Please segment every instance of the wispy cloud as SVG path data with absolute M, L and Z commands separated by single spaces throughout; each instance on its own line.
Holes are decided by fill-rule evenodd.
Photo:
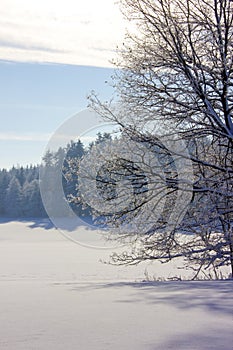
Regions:
M 15 61 L 48 62 L 100 66 L 106 67 L 111 66 L 110 61 L 113 57 L 116 45 L 122 42 L 125 30 L 125 23 L 119 10 L 118 5 L 115 4 L 115 0 L 68 0 L 59 2 L 55 0 L 41 0 L 36 2 L 27 0 L 1 0 L 1 12 L 0 25 L 1 29 L 0 36 L 0 59 Z
M 22 50 L 39 51 L 44 51 L 50 53 L 64 53 L 64 49 L 62 50 L 54 49 L 50 47 L 45 47 L 38 45 L 24 43 L 20 43 L 16 41 L 14 42 L 13 40 L 11 41 L 3 39 L 0 39 L 0 46 L 1 48 L 16 49 Z
M 52 134 L 48 133 L 24 133 L 26 134 L 11 132 L 7 132 L 9 133 L 0 133 L 0 141 L 4 141 L 33 142 L 48 142 Z M 70 133 L 70 135 L 57 135 L 54 139 L 55 150 L 59 148 L 60 147 L 65 147 L 71 140 L 76 142 L 79 138 L 85 146 L 96 140 L 96 136 L 82 136 L 78 137 L 77 135 Z
M 0 133 L 0 141 L 27 141 L 36 142 L 41 141 L 45 142 L 48 141 L 51 135 L 52 134 L 46 133 L 24 133 L 26 134 L 12 132 L 9 132 L 5 133 Z

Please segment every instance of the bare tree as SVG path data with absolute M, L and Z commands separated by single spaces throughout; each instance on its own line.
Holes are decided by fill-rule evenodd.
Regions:
M 215 269 L 222 265 L 230 265 L 233 274 L 233 107 L 233 0 L 120 0 L 124 16 L 137 25 L 137 30 L 127 34 L 125 42 L 119 50 L 119 59 L 115 63 L 119 69 L 113 81 L 120 101 L 115 111 L 111 106 L 101 103 L 94 94 L 90 98 L 91 106 L 106 118 L 115 121 L 122 129 L 129 139 L 146 145 L 154 150 L 155 154 L 165 154 L 171 170 L 169 175 L 164 177 L 163 184 L 166 188 L 172 188 L 173 195 L 177 195 L 186 180 L 174 172 L 174 164 L 169 159 L 175 156 L 186 157 L 175 150 L 163 146 L 158 138 L 158 125 L 171 140 L 175 135 L 186 142 L 194 168 L 193 195 L 192 201 L 184 220 L 172 230 L 166 230 L 165 224 L 158 220 L 149 234 L 139 237 L 131 252 L 112 256 L 117 263 L 135 264 L 141 261 L 157 259 L 163 261 L 182 256 L 190 263 L 197 263 L 197 271 L 211 266 Z M 192 233 L 187 242 L 181 241 L 180 232 Z

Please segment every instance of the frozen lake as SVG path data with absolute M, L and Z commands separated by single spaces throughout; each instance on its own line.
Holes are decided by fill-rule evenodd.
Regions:
M 151 265 L 146 264 L 135 267 L 119 267 L 103 264 L 99 260 L 107 260 L 111 250 L 103 250 L 87 248 L 70 242 L 45 221 L 10 222 L 2 220 L 0 226 L 0 295 L 1 299 L 0 314 L 0 349 L 13 350 L 51 349 L 88 350 L 165 350 L 169 349 L 178 350 L 232 349 L 233 337 L 232 333 L 233 319 L 233 281 L 167 282 L 143 282 L 145 268 L 155 276 L 171 276 L 175 274 L 174 266 L 162 266 L 158 263 Z M 85 228 L 80 226 L 81 234 L 85 234 Z

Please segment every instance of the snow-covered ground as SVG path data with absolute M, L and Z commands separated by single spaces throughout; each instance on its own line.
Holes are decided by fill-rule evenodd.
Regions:
M 179 274 L 173 265 L 162 266 L 158 263 L 151 265 L 146 264 L 133 267 L 117 267 L 100 263 L 100 259 L 107 260 L 111 250 L 102 250 L 83 247 L 67 240 L 46 221 L 29 221 L 13 222 L 1 220 L 0 228 L 0 350 L 40 350 L 44 349 L 59 350 L 163 350 L 191 350 L 220 349 L 231 350 L 233 342 L 233 281 L 210 281 L 190 282 L 186 281 L 154 282 L 143 282 L 145 267 L 150 275 L 171 277 Z M 84 227 L 80 227 L 81 234 L 88 234 Z

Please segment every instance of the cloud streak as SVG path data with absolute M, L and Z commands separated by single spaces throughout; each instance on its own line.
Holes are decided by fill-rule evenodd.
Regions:
M 48 141 L 51 136 L 51 134 L 47 133 L 27 133 L 23 134 L 12 132 L 8 132 L 6 133 L 0 133 L 0 141 L 19 141 L 26 142 L 24 141 L 35 142 L 44 142 Z
M 53 135 L 50 133 L 27 133 L 23 134 L 13 132 L 9 132 L 7 133 L 0 133 L 0 142 L 3 141 L 7 141 L 12 142 L 10 141 L 27 142 L 48 142 L 50 138 Z M 96 136 L 85 136 L 77 137 L 77 135 L 71 133 L 70 136 L 70 141 L 77 141 L 77 139 L 81 139 L 81 140 L 85 146 L 87 146 L 92 142 L 96 141 Z M 67 142 L 67 135 L 59 135 L 57 138 L 57 146 L 56 151 L 61 145 L 61 147 L 65 147 Z
M 2 39 L 0 41 L 0 48 L 15 49 L 23 50 L 38 51 L 42 51 L 50 53 L 64 53 L 64 50 L 52 49 L 54 48 L 39 46 L 41 45 L 37 45 L 29 44 L 31 45 L 24 43 L 20 43 L 12 41 L 9 41 Z

